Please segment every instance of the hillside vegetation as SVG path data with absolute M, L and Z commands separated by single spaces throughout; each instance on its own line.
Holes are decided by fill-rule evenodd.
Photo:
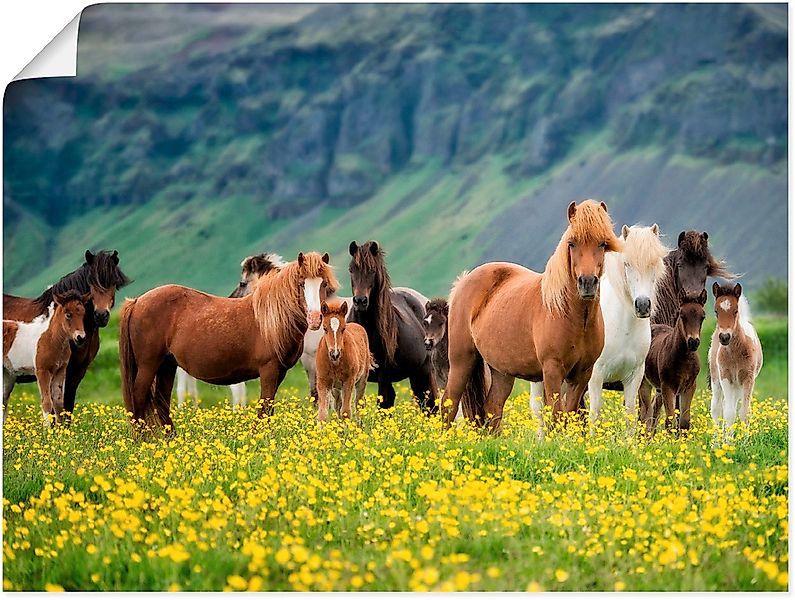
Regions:
M 658 222 L 672 244 L 681 228 L 710 230 L 712 244 L 751 285 L 786 273 L 787 13 L 785 5 L 342 5 L 300 10 L 283 7 L 209 7 L 196 14 L 183 7 L 139 6 L 130 22 L 130 8 L 96 4 L 83 13 L 77 78 L 14 82 L 5 97 L 4 267 L 6 289 L 31 295 L 79 264 L 84 248 L 118 248 L 136 294 L 159 283 L 179 282 L 224 294 L 233 286 L 241 257 L 267 249 L 291 256 L 299 249 L 328 249 L 344 274 L 348 241 L 378 238 L 387 250 L 394 281 L 431 294 L 444 293 L 457 272 L 495 258 L 519 261 L 540 270 L 565 225 L 565 205 L 569 200 L 596 197 L 607 201 L 616 222 Z

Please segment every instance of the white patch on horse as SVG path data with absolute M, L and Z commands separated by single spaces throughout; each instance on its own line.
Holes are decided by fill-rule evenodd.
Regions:
M 322 283 L 322 278 L 317 277 L 315 278 L 310 278 L 305 280 L 305 286 L 304 290 L 306 303 L 308 312 L 320 312 L 321 309 L 320 304 L 320 287 Z
M 424 321 L 430 325 L 432 322 L 432 316 L 429 316 L 425 318 Z
M 17 332 L 7 357 L 14 373 L 31 375 L 35 374 L 35 364 L 37 345 L 41 336 L 48 328 L 55 309 L 54 302 L 49 307 L 47 313 L 39 316 L 30 322 L 17 322 Z
M 727 311 L 731 308 L 731 304 L 730 300 L 726 299 L 725 299 L 719 304 L 722 309 Z
M 340 325 L 340 320 L 336 317 L 332 317 L 330 320 L 330 325 L 332 329 L 334 336 L 334 350 L 338 350 L 338 340 L 337 335 Z

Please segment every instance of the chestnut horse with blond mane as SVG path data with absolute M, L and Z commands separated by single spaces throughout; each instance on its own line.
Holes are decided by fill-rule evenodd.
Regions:
M 447 396 L 453 403 L 443 402 L 443 418 L 448 424 L 456 413 L 463 393 L 475 370 L 487 365 L 492 375 L 490 388 L 472 394 L 472 406 L 463 408 L 467 417 L 488 425 L 494 433 L 500 432 L 504 403 L 511 392 L 516 377 L 537 382 L 543 380 L 545 405 L 552 406 L 555 414 L 579 408 L 595 362 L 601 353 L 604 342 L 604 326 L 599 303 L 599 279 L 603 273 L 605 252 L 622 250 L 622 243 L 615 235 L 605 204 L 588 199 L 577 205 L 573 201 L 568 208 L 568 227 L 542 274 L 513 263 L 495 262 L 481 265 L 459 280 L 451 291 L 448 326 L 450 371 Z M 564 381 L 569 386 L 562 397 L 561 390 Z
M 120 326 L 120 353 L 123 396 L 126 408 L 134 421 L 145 420 L 153 411 L 163 426 L 173 426 L 170 416 L 170 400 L 177 365 L 191 375 L 208 383 L 228 385 L 259 377 L 261 386 L 260 416 L 272 413 L 272 401 L 287 371 L 296 364 L 303 350 L 303 339 L 308 328 L 319 329 L 321 322 L 320 308 L 328 289 L 338 289 L 339 285 L 328 262 L 329 256 L 313 253 L 299 253 L 297 260 L 258 278 L 253 293 L 240 298 L 222 298 L 178 285 L 167 285 L 156 288 L 135 299 L 127 300 L 122 308 Z

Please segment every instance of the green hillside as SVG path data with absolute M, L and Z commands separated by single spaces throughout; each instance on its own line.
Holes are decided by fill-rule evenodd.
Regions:
M 386 247 L 394 282 L 441 295 L 460 271 L 490 259 L 514 260 L 540 270 L 565 225 L 565 205 L 590 196 L 607 201 L 616 223 L 658 222 L 672 245 L 679 229 L 707 229 L 714 246 L 751 286 L 786 274 L 787 10 L 785 5 L 350 5 L 315 7 L 264 6 L 94 5 L 83 12 L 76 78 L 14 82 L 5 94 L 4 287 L 12 293 L 33 294 L 79 264 L 85 248 L 118 248 L 134 295 L 161 283 L 178 282 L 222 294 L 234 286 L 242 256 L 269 249 L 290 258 L 299 250 L 327 250 L 344 276 L 348 242 L 376 238 Z

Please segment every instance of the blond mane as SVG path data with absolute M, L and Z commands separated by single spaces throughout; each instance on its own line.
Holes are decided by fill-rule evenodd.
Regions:
M 321 277 L 329 288 L 338 289 L 339 285 L 331 266 L 324 262 L 320 254 L 313 252 L 300 255 L 304 260 L 287 263 L 283 268 L 271 270 L 257 280 L 252 297 L 254 316 L 265 344 L 274 349 L 281 363 L 286 366 L 288 359 L 288 354 L 297 341 L 303 340 L 307 327 L 305 300 L 300 286 L 302 281 L 312 278 Z
M 569 242 L 580 244 L 593 244 L 606 243 L 606 251 L 621 251 L 623 245 L 613 232 L 613 224 L 606 210 L 601 203 L 588 199 L 576 206 L 576 211 L 553 254 L 548 261 L 541 280 L 542 297 L 545 307 L 551 312 L 564 312 L 567 307 L 567 291 L 571 286 L 574 276 L 570 262 Z
M 625 291 L 628 295 L 628 285 L 626 277 L 626 271 L 623 267 L 623 262 L 627 262 L 639 273 L 651 273 L 654 280 L 653 299 L 656 298 L 656 292 L 666 273 L 667 269 L 664 259 L 670 251 L 662 242 L 658 234 L 652 228 L 637 225 L 627 228 L 627 234 L 623 241 L 624 248 L 621 253 L 606 256 L 605 263 L 605 271 L 616 289 Z M 652 313 L 656 310 L 658 304 L 655 300 L 652 304 Z

